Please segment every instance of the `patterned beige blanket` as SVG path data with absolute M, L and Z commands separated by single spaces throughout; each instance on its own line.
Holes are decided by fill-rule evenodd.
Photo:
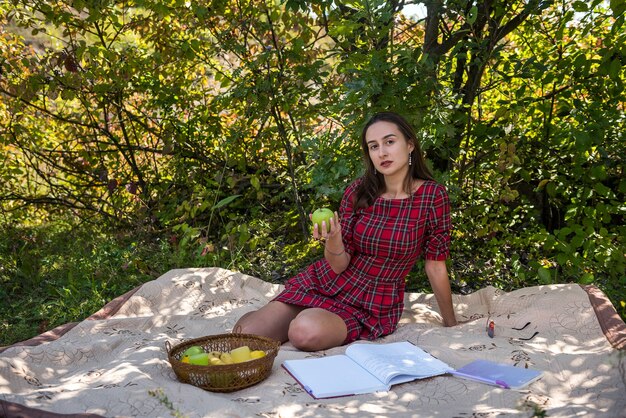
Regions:
M 286 344 L 280 350 L 269 378 L 255 386 L 232 393 L 211 393 L 177 381 L 166 355 L 166 341 L 174 345 L 183 340 L 208 335 L 229 332 L 239 316 L 265 303 L 282 288 L 243 274 L 217 268 L 173 270 L 112 302 L 87 320 L 60 328 L 29 341 L 0 350 L 0 416 L 54 416 L 50 413 L 114 417 L 340 417 L 348 416 L 409 417 L 531 416 L 545 412 L 549 417 L 626 417 L 626 327 L 602 293 L 595 287 L 583 288 L 577 285 L 558 285 L 527 288 L 507 293 L 489 287 L 467 296 L 454 295 L 457 317 L 463 324 L 450 328 L 443 328 L 433 294 L 406 294 L 406 306 L 401 325 L 395 333 L 377 342 L 410 341 L 456 368 L 476 359 L 486 359 L 543 370 L 543 377 L 522 390 L 508 390 L 445 375 L 394 386 L 389 392 L 321 400 L 312 399 L 280 365 L 284 360 L 342 353 L 345 347 L 314 353 L 303 353 Z M 491 339 L 484 330 L 488 317 L 496 322 L 495 336 Z

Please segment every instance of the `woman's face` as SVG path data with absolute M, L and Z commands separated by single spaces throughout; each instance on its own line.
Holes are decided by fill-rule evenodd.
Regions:
M 379 121 L 371 125 L 366 132 L 365 138 L 368 148 L 369 156 L 376 170 L 386 176 L 392 176 L 397 175 L 404 177 L 408 169 L 409 155 L 414 148 L 413 144 L 409 142 L 394 123 L 383 121 Z

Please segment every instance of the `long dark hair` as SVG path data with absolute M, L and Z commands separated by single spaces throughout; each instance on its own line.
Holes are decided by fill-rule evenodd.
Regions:
M 364 208 L 372 205 L 377 198 L 385 191 L 385 187 L 384 176 L 376 171 L 374 164 L 369 155 L 369 150 L 366 138 L 366 133 L 370 126 L 377 122 L 383 121 L 395 124 L 408 142 L 413 144 L 414 148 L 411 154 L 411 159 L 412 163 L 409 167 L 409 171 L 404 181 L 404 189 L 407 194 L 411 196 L 412 190 L 413 179 L 432 180 L 433 176 L 426 164 L 420 145 L 414 130 L 408 122 L 399 114 L 392 112 L 381 112 L 372 116 L 363 128 L 361 136 L 361 143 L 365 167 L 365 172 L 357 189 L 354 209 Z

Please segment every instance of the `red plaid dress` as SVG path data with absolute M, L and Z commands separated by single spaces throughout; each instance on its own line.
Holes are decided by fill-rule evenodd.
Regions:
M 353 200 L 359 179 L 346 188 L 339 210 L 344 245 L 351 258 L 349 266 L 340 275 L 334 272 L 325 258 L 319 260 L 286 282 L 284 290 L 274 300 L 301 306 L 323 308 L 340 316 L 347 325 L 348 333 L 345 344 L 360 339 L 373 339 L 392 333 L 396 328 L 403 310 L 405 278 L 420 255 L 432 260 L 444 260 L 449 256 L 450 228 L 450 212 L 448 196 L 444 187 L 433 181 L 426 181 L 411 197 L 404 199 L 386 199 L 379 197 L 371 207 L 353 212 Z

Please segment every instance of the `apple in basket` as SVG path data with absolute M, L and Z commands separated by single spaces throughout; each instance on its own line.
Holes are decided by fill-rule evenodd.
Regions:
M 246 345 L 230 350 L 230 356 L 234 364 L 235 363 L 239 363 L 251 360 L 251 356 L 250 355 L 251 351 L 249 347 Z
M 233 363 L 240 363 L 264 357 L 267 354 L 262 350 L 252 350 L 247 346 L 242 346 L 231 350 L 230 353 Z
M 237 364 L 267 356 L 264 350 L 251 350 L 248 346 L 244 345 L 233 349 L 227 352 L 213 351 L 206 353 L 201 347 L 193 346 L 184 351 L 181 360 L 184 363 L 196 365 L 214 365 Z
M 251 351 L 250 355 L 252 359 L 256 359 L 261 358 L 266 356 L 266 352 L 262 350 L 253 350 L 255 351 Z
M 204 349 L 200 346 L 195 345 L 189 347 L 183 352 L 183 356 L 186 355 L 190 355 L 202 353 L 204 352 Z
M 194 354 L 188 357 L 188 363 L 194 365 L 199 365 L 206 366 L 210 364 L 210 357 L 208 353 L 202 353 Z
M 196 354 L 204 353 L 204 349 L 202 347 L 195 345 L 186 349 L 183 353 L 183 357 L 188 356 L 190 356 Z
M 198 346 L 191 346 L 184 351 L 181 358 L 181 361 L 185 363 L 190 363 L 189 359 L 191 356 L 204 353 L 204 349 L 202 347 Z

